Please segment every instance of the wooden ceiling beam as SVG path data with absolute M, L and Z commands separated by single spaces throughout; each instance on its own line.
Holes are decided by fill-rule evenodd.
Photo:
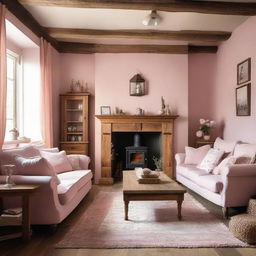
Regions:
M 213 31 L 170 31 L 148 30 L 106 30 L 84 29 L 57 28 L 44 28 L 50 36 L 59 40 L 68 39 L 107 39 L 112 38 L 116 39 L 119 38 L 128 39 L 132 39 L 169 40 L 194 41 L 207 42 L 217 42 L 227 40 L 231 36 L 231 32 Z
M 195 46 L 189 45 L 188 48 L 188 52 L 191 53 L 216 53 L 218 49 L 218 46 Z
M 78 43 L 64 42 L 59 42 L 59 51 L 62 53 L 90 54 L 99 53 L 147 53 L 170 54 L 177 54 L 200 53 L 216 53 L 218 48 L 217 46 L 198 46 L 176 45 L 119 45 L 97 44 Z
M 208 14 L 237 15 L 250 16 L 256 15 L 256 3 L 240 2 L 215 2 L 207 1 L 175 0 L 147 0 L 149 1 L 143 0 L 17 0 L 22 4 L 26 5 L 41 6 L 69 7 L 78 8 L 98 8 L 119 9 L 142 10 L 156 10 L 168 12 L 192 12 Z
M 188 46 L 184 45 L 120 45 L 98 44 L 77 43 L 65 42 L 59 42 L 59 51 L 63 53 L 75 53 L 82 54 L 105 53 L 154 53 L 177 54 L 187 54 L 188 52 Z
M 57 50 L 58 50 L 58 44 L 56 40 L 49 36 L 45 30 L 35 19 L 20 3 L 15 0 L 0 0 L 2 4 L 6 5 L 7 9 L 15 16 L 26 26 L 36 35 L 40 38 L 41 37 L 42 37 L 52 44 L 53 47 Z

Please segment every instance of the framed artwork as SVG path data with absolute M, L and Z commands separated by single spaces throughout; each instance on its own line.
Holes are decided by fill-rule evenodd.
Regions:
M 247 84 L 236 88 L 236 115 L 239 116 L 250 116 L 251 114 L 251 84 Z
M 103 106 L 99 107 L 101 108 L 101 115 L 111 115 L 111 110 L 110 106 Z
M 242 84 L 251 80 L 251 58 L 249 58 L 245 60 L 237 65 L 237 85 L 238 85 Z

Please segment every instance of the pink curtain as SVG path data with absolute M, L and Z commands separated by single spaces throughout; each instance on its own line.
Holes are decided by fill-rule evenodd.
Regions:
M 47 41 L 42 38 L 41 37 L 40 54 L 41 76 L 41 101 L 42 123 L 42 133 L 44 142 L 47 147 L 53 147 L 53 120 L 52 87 L 52 49 L 51 45 Z
M 7 77 L 6 56 L 6 37 L 5 16 L 6 10 L 5 6 L 0 3 L 0 149 L 1 151 L 4 142 L 6 126 L 6 107 L 7 87 Z

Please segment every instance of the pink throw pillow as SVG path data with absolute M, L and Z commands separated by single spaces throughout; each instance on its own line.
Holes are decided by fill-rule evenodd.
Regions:
M 234 151 L 234 156 L 237 157 L 246 157 L 250 158 L 250 163 L 253 163 L 255 161 L 256 149 L 256 144 L 237 144 Z
M 220 175 L 225 169 L 225 168 L 230 166 L 231 165 L 235 164 L 235 163 L 237 159 L 237 158 L 233 156 L 228 156 L 230 157 L 227 157 L 224 159 L 214 168 L 212 173 L 215 175 Z
M 210 149 L 211 148 L 210 145 L 204 145 L 204 146 L 197 148 L 190 147 L 186 146 L 185 149 L 185 154 L 186 154 L 184 163 L 187 164 L 196 164 L 194 165 L 200 164 L 203 159 L 207 153 Z
M 65 172 L 73 170 L 72 169 L 72 167 L 68 159 L 65 151 L 63 151 L 56 153 L 51 152 L 41 151 L 41 156 L 47 160 L 53 168 L 56 174 Z
M 25 158 L 21 156 L 15 156 L 16 174 L 21 175 L 41 176 L 51 176 L 56 179 L 58 185 L 60 182 L 56 174 L 53 169 L 47 161 L 47 160 L 41 157 L 27 158 Z
M 80 160 L 78 155 L 68 155 L 67 157 L 72 167 L 72 170 L 81 170 L 80 164 Z
M 236 158 L 236 160 L 235 164 L 250 164 L 251 162 L 251 157 L 245 156 L 240 156 Z

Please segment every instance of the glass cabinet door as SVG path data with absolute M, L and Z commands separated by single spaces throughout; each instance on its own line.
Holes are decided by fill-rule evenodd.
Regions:
M 85 133 L 85 109 L 84 105 L 85 103 L 83 99 L 83 98 L 72 99 L 67 98 L 65 101 L 65 122 L 66 120 L 65 134 L 66 134 L 64 139 L 65 141 L 76 142 L 82 142 L 85 140 L 84 135 L 85 137 L 84 131 Z

